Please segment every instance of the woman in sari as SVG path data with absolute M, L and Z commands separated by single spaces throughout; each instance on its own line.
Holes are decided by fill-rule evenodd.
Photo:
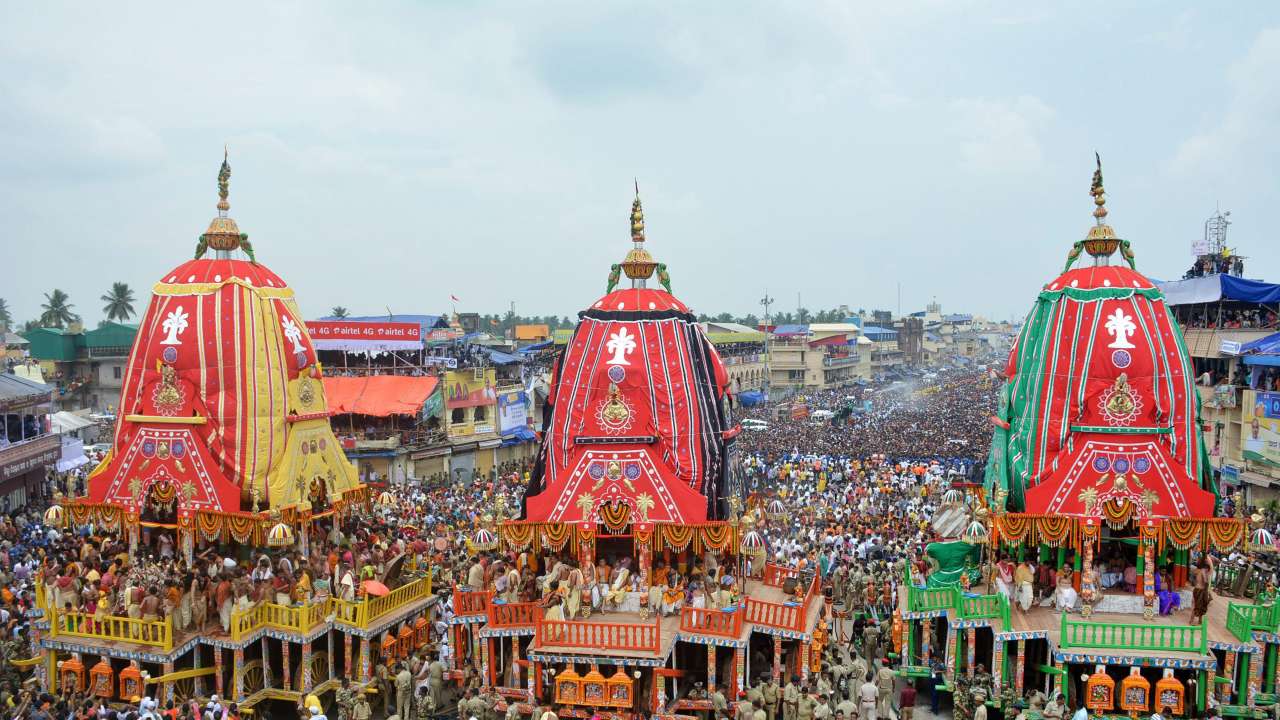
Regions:
M 1171 614 L 1174 610 L 1180 608 L 1180 597 L 1178 593 L 1171 589 L 1169 581 L 1169 575 L 1167 570 L 1163 570 L 1155 574 L 1155 589 L 1159 604 L 1159 614 L 1163 616 Z

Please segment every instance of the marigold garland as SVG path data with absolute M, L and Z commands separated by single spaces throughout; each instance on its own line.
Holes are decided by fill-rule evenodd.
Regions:
M 542 525 L 543 546 L 548 549 L 557 552 L 562 551 L 567 543 L 571 534 L 572 526 L 564 523 L 554 523 Z
M 1245 526 L 1243 522 L 1229 518 L 1204 520 L 1205 535 L 1212 546 L 1222 552 L 1229 552 L 1241 546 L 1245 538 Z
M 620 533 L 626 527 L 630 520 L 631 510 L 630 505 L 622 502 L 616 503 L 607 503 L 600 506 L 599 513 L 600 518 L 604 525 L 613 533 Z
M 1003 515 L 998 518 L 998 532 L 1002 540 L 1014 544 L 1019 544 L 1026 540 L 1031 533 L 1033 524 L 1028 516 L 1020 515 Z
M 535 525 L 526 523 L 510 523 L 501 526 L 500 533 L 510 549 L 522 551 L 530 547 L 533 543 L 535 536 Z
M 1061 547 L 1071 541 L 1076 523 L 1074 519 L 1066 516 L 1039 517 L 1035 522 L 1037 534 L 1040 542 L 1052 547 Z
M 673 550 L 681 552 L 688 548 L 694 538 L 694 528 L 689 526 L 663 525 L 660 528 L 660 534 L 662 543 Z
M 1108 500 L 1102 504 L 1103 516 L 1109 526 L 1113 529 L 1123 529 L 1128 523 L 1134 512 L 1134 507 L 1133 503 L 1123 500 Z
M 728 525 L 718 525 L 714 526 L 707 526 L 701 529 L 702 543 L 707 547 L 722 552 L 736 546 L 735 539 L 732 527 Z

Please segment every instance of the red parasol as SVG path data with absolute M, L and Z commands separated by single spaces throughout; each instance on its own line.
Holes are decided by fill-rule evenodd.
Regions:
M 368 595 L 373 596 L 384 596 L 390 593 L 389 588 L 381 582 L 374 580 L 364 580 L 361 585 L 361 590 Z

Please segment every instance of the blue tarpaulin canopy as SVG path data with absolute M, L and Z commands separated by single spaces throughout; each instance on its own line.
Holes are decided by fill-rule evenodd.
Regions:
M 1219 274 L 1168 282 L 1156 283 L 1164 294 L 1168 305 L 1196 304 L 1223 301 L 1258 303 L 1280 303 L 1280 284 L 1269 283 L 1247 279 L 1225 274 Z
M 502 445 L 505 446 L 528 442 L 533 442 L 537 441 L 537 435 L 530 429 L 526 426 L 521 425 L 516 427 L 508 433 L 502 436 Z
M 765 403 L 765 394 L 761 391 L 751 390 L 738 393 L 738 400 L 741 406 L 746 407 L 753 407 Z
M 497 365 L 504 365 L 522 362 L 523 358 L 517 356 L 493 349 L 489 349 L 488 353 L 491 362 Z
M 1245 364 L 1254 365 L 1280 366 L 1280 332 L 1241 345 L 1240 353 Z

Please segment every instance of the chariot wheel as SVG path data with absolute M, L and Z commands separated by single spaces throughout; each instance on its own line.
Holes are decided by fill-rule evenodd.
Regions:
M 175 705 L 180 705 L 196 697 L 195 692 L 195 678 L 186 678 L 172 682 L 172 690 L 171 690 Z
M 330 679 L 328 660 L 328 653 L 324 651 L 312 652 L 309 664 L 310 670 L 311 687 L 314 688 Z M 293 687 L 300 689 L 304 687 L 303 680 L 303 673 L 304 667 L 300 665 L 296 670 Z
M 240 673 L 236 679 L 238 684 L 242 686 L 244 697 L 251 696 L 265 688 L 265 674 L 262 659 L 246 662 L 241 668 Z

